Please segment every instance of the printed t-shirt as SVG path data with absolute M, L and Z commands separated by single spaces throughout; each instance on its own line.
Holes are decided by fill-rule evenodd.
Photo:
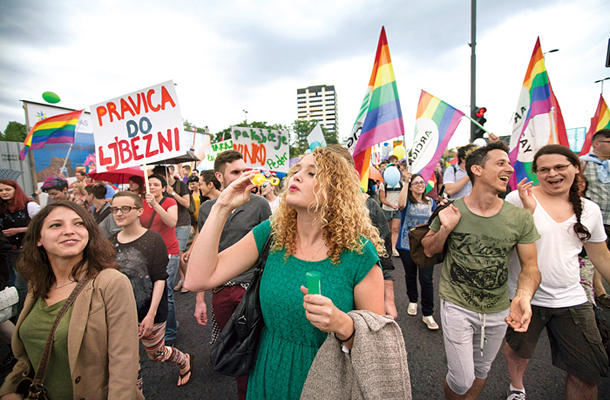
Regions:
M 166 246 L 160 234 L 148 229 L 142 236 L 129 243 L 119 243 L 115 234 L 110 240 L 116 248 L 116 260 L 120 267 L 120 271 L 128 277 L 132 285 L 138 313 L 138 321 L 141 322 L 146 316 L 150 308 L 151 304 L 154 283 L 159 280 L 165 281 L 168 277 L 166 269 L 169 260 Z M 153 323 L 161 323 L 166 321 L 168 312 L 167 297 L 167 291 L 165 288 Z
M 541 205 L 537 204 L 533 217 L 541 238 L 536 241 L 538 267 L 542 277 L 540 285 L 533 298 L 531 304 L 542 307 L 555 308 L 570 307 L 587 302 L 586 294 L 580 282 L 580 270 L 578 256 L 582 249 L 583 244 L 575 233 L 573 227 L 576 222 L 576 216 L 574 215 L 564 222 L 559 223 L 554 220 Z M 606 238 L 600 207 L 588 199 L 582 199 L 583 209 L 581 216 L 581 223 L 588 229 L 591 234 L 590 242 L 604 242 Z M 511 299 L 515 296 L 521 265 L 515 251 L 509 262 L 509 293 Z M 513 191 L 507 196 L 506 201 L 511 203 L 518 207 L 523 207 L 517 191 Z
M 493 313 L 505 310 L 510 306 L 507 287 L 508 277 L 508 262 L 514 246 L 518 244 L 532 243 L 540 237 L 537 231 L 532 217 L 528 211 L 520 209 L 505 201 L 499 212 L 490 217 L 482 217 L 471 212 L 461 197 L 452 203 L 461 213 L 460 220 L 447 239 L 447 250 L 443 263 L 439 288 L 440 297 L 468 310 L 479 313 Z M 434 231 L 438 231 L 441 225 L 439 216 L 429 226 Z
M 175 232 L 175 228 L 171 228 L 164 223 L 159 215 L 155 213 L 152 225 L 149 229 L 153 230 L 161 235 L 165 243 L 169 255 L 179 255 L 179 244 Z M 148 205 L 147 201 L 143 200 L 143 213 L 140 217 L 140 222 L 143 227 L 148 228 L 150 220 L 154 212 L 154 209 Z M 166 211 L 172 206 L 176 206 L 177 202 L 173 199 L 165 196 L 161 207 Z

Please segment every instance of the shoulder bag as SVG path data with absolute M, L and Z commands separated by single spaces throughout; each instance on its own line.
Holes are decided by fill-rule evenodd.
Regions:
M 430 229 L 429 227 L 431 223 L 437 216 L 440 211 L 448 206 L 451 202 L 451 201 L 444 205 L 437 207 L 435 211 L 432 214 L 427 223 L 422 224 L 410 229 L 409 234 L 410 254 L 412 259 L 419 268 L 425 268 L 442 262 L 443 261 L 446 249 L 446 244 L 441 253 L 437 253 L 433 257 L 429 257 L 425 254 L 424 249 L 422 244 L 422 240 L 426 235 Z
M 42 356 L 34 377 L 27 376 L 20 381 L 16 389 L 16 393 L 20 394 L 25 399 L 29 399 L 50 400 L 44 387 L 43 383 L 51 353 L 54 339 L 54 334 L 62 318 L 73 303 L 78 295 L 89 280 L 85 275 L 78 283 L 60 310 L 52 327 L 47 340 Z
M 232 377 L 240 377 L 248 374 L 254 366 L 261 332 L 264 322 L 262 316 L 259 294 L 261 277 L 264 269 L 270 246 L 273 240 L 273 234 L 270 234 L 254 266 L 254 275 L 249 286 L 236 309 L 217 339 L 211 347 L 210 360 L 212 368 L 216 371 Z

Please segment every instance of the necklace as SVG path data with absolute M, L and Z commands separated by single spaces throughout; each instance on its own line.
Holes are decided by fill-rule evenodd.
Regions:
M 54 284 L 53 286 L 57 289 L 59 289 L 66 286 L 71 284 L 75 282 L 74 280 L 70 280 L 68 283 L 61 285 L 58 286 Z
M 323 242 L 321 246 L 317 249 L 308 261 L 312 262 L 312 261 L 315 257 L 319 251 L 320 250 L 321 250 L 323 246 L 324 248 L 325 243 Z

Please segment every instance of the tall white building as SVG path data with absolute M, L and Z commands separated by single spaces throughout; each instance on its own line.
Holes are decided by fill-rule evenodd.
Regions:
M 327 132 L 334 133 L 338 136 L 339 129 L 338 124 L 337 97 L 334 85 L 318 85 L 297 89 L 297 108 L 298 112 L 297 116 L 298 120 L 317 120 L 324 126 Z

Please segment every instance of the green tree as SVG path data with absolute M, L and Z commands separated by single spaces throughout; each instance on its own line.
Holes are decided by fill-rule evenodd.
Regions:
M 292 158 L 304 154 L 309 148 L 307 138 L 318 122 L 314 120 L 310 121 L 302 120 L 295 120 L 291 126 L 292 133 L 290 146 L 290 158 Z M 336 132 L 328 132 L 325 127 L 321 124 L 323 135 L 327 144 L 339 144 Z
M 27 134 L 26 126 L 25 125 L 15 121 L 12 121 L 7 124 L 4 133 L 0 133 L 0 141 L 24 142 L 25 138 Z

